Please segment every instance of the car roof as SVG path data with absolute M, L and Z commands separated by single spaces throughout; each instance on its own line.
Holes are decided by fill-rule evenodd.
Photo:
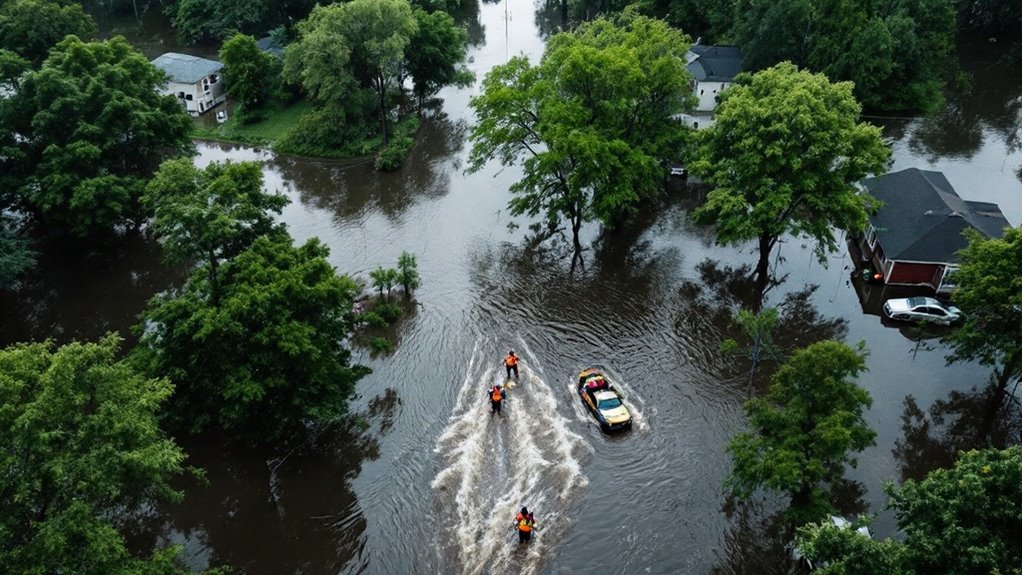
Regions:
M 908 298 L 908 304 L 913 307 L 921 305 L 934 306 L 942 306 L 941 302 L 931 297 L 920 296 Z
M 612 391 L 606 390 L 600 390 L 593 394 L 597 400 L 603 400 L 607 399 L 618 398 L 617 394 Z

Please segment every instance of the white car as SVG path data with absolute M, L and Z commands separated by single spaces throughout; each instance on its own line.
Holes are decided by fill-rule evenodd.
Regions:
M 944 325 L 949 325 L 959 320 L 963 315 L 957 307 L 947 305 L 932 297 L 912 297 L 908 298 L 890 299 L 882 306 L 883 315 L 893 320 Z

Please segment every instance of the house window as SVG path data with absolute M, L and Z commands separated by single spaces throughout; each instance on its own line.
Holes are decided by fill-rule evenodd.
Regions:
M 210 77 L 210 84 L 214 84 L 218 82 L 218 75 L 216 74 L 211 74 Z
M 182 92 L 178 92 L 177 97 L 181 99 L 183 99 L 187 96 L 185 96 L 185 92 L 181 91 Z
M 867 242 L 870 248 L 873 249 L 876 247 L 877 240 L 875 228 L 870 224 L 867 230 Z
M 193 99 L 193 95 L 191 94 L 186 94 L 185 96 L 185 100 L 190 101 L 194 100 Z
M 946 266 L 943 271 L 943 275 L 939 286 L 943 289 L 954 289 L 957 285 L 957 280 L 956 278 L 959 268 L 952 266 Z
M 700 95 L 703 95 L 704 94 L 704 90 L 701 89 L 700 91 Z

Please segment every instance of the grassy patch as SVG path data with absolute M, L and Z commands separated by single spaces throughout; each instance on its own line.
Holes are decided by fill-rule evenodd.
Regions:
M 298 124 L 300 118 L 312 109 L 312 104 L 306 101 L 299 101 L 284 107 L 262 111 L 266 119 L 249 124 L 243 124 L 237 121 L 237 117 L 230 117 L 225 124 L 210 128 L 196 126 L 193 132 L 193 137 L 204 139 L 222 140 L 256 145 L 271 146 L 280 139 L 291 129 Z

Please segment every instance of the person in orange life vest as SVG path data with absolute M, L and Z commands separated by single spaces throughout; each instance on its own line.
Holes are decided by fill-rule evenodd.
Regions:
M 534 521 L 533 514 L 527 510 L 527 508 L 523 506 L 522 510 L 516 515 L 515 522 L 519 535 L 519 542 L 522 543 L 530 541 L 532 532 L 534 525 Z
M 507 378 L 510 379 L 512 372 L 517 380 L 519 376 L 518 363 L 519 359 L 513 350 L 510 350 L 504 360 L 507 373 Z
M 501 405 L 503 397 L 503 391 L 500 385 L 495 385 L 487 391 L 491 402 L 491 414 L 495 413 L 499 415 L 501 412 Z

